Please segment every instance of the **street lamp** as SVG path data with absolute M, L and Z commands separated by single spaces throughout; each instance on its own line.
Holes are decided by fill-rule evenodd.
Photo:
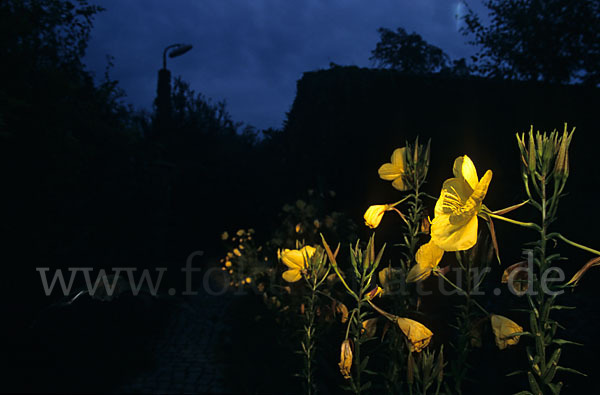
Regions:
M 163 68 L 159 70 L 156 104 L 157 115 L 156 122 L 157 130 L 164 129 L 169 122 L 171 113 L 170 99 L 171 93 L 171 88 L 170 81 L 171 75 L 166 66 L 166 61 L 167 53 L 170 58 L 172 58 L 180 56 L 192 49 L 192 45 L 186 44 L 173 44 L 166 47 L 163 52 Z
M 166 57 L 167 53 L 170 49 L 175 48 L 169 52 L 169 57 L 172 58 L 180 56 L 192 49 L 192 45 L 186 44 L 172 44 L 174 45 L 167 46 L 163 52 L 163 69 L 166 69 Z

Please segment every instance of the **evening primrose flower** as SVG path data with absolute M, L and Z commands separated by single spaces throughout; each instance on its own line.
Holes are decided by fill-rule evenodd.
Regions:
M 229 237 L 229 235 L 227 231 L 226 231 L 222 233 L 221 238 L 223 240 L 227 240 Z
M 345 379 L 351 379 L 351 370 L 353 355 L 351 344 L 349 339 L 346 339 L 341 346 L 341 350 L 340 361 L 338 365 L 341 373 Z
M 406 191 L 409 187 L 405 183 L 403 179 L 406 169 L 406 147 L 395 149 L 391 157 L 391 163 L 384 163 L 378 170 L 378 174 L 383 180 L 392 181 L 392 186 L 399 191 Z
M 316 250 L 313 246 L 306 246 L 299 250 L 292 250 L 286 249 L 280 252 L 281 261 L 290 269 L 282 274 L 283 279 L 288 282 L 295 282 L 301 279 L 301 271 L 305 269 L 308 260 L 313 256 Z
M 241 253 L 236 247 L 233 251 L 234 254 L 239 257 L 241 256 Z
M 397 317 L 396 322 L 409 341 L 409 347 L 411 352 L 420 352 L 429 344 L 433 334 L 429 329 L 422 324 L 418 322 L 411 319 L 401 317 Z
M 415 255 L 416 263 L 410 270 L 407 275 L 406 282 L 412 282 L 421 281 L 429 277 L 441 260 L 445 251 L 437 246 L 431 239 L 429 242 L 421 246 Z
M 384 214 L 387 211 L 391 208 L 391 205 L 385 204 L 387 205 L 373 205 L 368 208 L 364 215 L 365 225 L 373 229 L 379 225 Z
M 439 247 L 445 251 L 459 251 L 471 248 L 476 243 L 478 224 L 477 215 L 482 206 L 482 202 L 487 192 L 492 176 L 492 171 L 488 170 L 480 180 L 478 177 L 474 164 L 468 156 L 464 155 L 455 159 L 453 170 L 455 177 L 445 181 L 439 198 L 435 207 L 435 216 L 431 224 L 431 239 Z
M 491 314 L 491 323 L 495 338 L 496 345 L 502 350 L 511 345 L 516 345 L 519 341 L 520 336 L 516 336 L 512 337 L 511 334 L 516 333 L 523 332 L 523 328 L 517 324 L 513 321 L 503 316 Z

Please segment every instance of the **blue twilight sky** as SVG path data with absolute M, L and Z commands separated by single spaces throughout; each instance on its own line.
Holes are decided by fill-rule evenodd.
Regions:
M 377 27 L 394 29 L 401 26 L 409 32 L 417 32 L 428 42 L 441 48 L 453 58 L 467 57 L 475 52 L 459 32 L 456 15 L 465 12 L 459 0 L 91 0 L 107 9 L 96 17 L 85 61 L 98 78 L 102 78 L 107 64 L 106 55 L 115 57 L 111 77 L 118 80 L 127 95 L 126 101 L 138 108 L 150 109 L 156 93 L 157 73 L 162 66 L 162 51 L 168 45 L 179 42 L 192 44 L 194 48 L 183 56 L 166 61 L 174 77 L 180 75 L 195 90 L 216 101 L 225 100 L 233 119 L 263 129 L 270 127 L 280 128 L 296 94 L 296 82 L 304 72 L 329 67 L 330 62 L 342 65 L 372 66 L 369 58 L 379 39 Z M 472 0 L 468 2 L 480 15 L 486 13 L 479 0 Z

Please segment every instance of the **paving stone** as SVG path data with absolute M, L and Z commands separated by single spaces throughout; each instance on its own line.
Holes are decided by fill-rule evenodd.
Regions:
M 231 296 L 225 295 L 218 297 L 200 294 L 185 301 L 174 313 L 163 336 L 155 338 L 156 344 L 151 347 L 155 350 L 156 366 L 133 377 L 115 392 L 156 393 L 196 393 L 201 392 L 228 393 L 223 378 L 226 367 L 215 351 L 217 340 L 222 332 L 227 330 L 226 326 L 221 323 Z

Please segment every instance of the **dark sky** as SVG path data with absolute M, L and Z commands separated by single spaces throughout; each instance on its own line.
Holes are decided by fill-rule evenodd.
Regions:
M 453 58 L 467 57 L 475 51 L 458 31 L 457 14 L 465 10 L 458 0 L 96 0 L 92 2 L 107 9 L 96 18 L 86 58 L 87 66 L 100 78 L 104 75 L 107 54 L 115 57 L 111 77 L 118 80 L 127 95 L 126 101 L 138 108 L 150 109 L 156 93 L 157 71 L 161 66 L 163 48 L 174 43 L 190 43 L 195 48 L 181 57 L 166 60 L 173 76 L 182 76 L 195 91 L 215 100 L 226 100 L 229 111 L 235 121 L 241 121 L 261 129 L 270 127 L 279 128 L 294 99 L 297 81 L 304 72 L 329 67 L 330 62 L 342 65 L 372 66 L 369 57 L 379 39 L 377 27 L 394 28 L 401 26 L 409 32 L 415 31 L 430 43 L 440 47 Z M 479 0 L 468 2 L 478 13 L 483 11 Z

